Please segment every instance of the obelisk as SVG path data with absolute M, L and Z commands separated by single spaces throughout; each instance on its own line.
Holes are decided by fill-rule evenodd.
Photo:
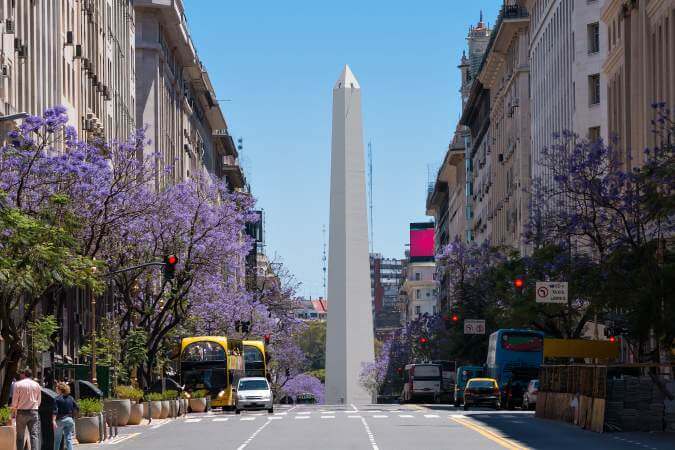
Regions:
M 373 324 L 370 293 L 369 254 L 365 183 L 365 170 L 360 87 L 349 66 L 345 66 L 333 89 L 329 247 L 328 276 L 328 304 L 326 358 L 326 404 L 364 404 L 372 402 L 372 395 L 359 384 L 359 377 L 363 363 L 374 361 Z

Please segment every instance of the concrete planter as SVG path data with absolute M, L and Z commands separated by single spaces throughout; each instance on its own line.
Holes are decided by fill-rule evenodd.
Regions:
M 131 403 L 130 416 L 128 421 L 128 425 L 136 425 L 140 424 L 144 416 L 144 403 Z
M 178 417 L 180 414 L 180 402 L 177 398 L 176 400 L 172 400 L 173 409 L 174 415 L 174 417 Z
M 190 399 L 189 400 L 189 406 L 191 411 L 194 412 L 205 412 L 206 410 L 207 405 L 206 398 L 192 398 Z
M 0 426 L 0 449 L 5 450 L 15 450 L 16 432 L 15 428 L 12 426 Z
M 161 403 L 161 410 L 160 419 L 164 419 L 168 417 L 170 413 L 170 402 L 167 400 L 162 400 Z
M 161 401 L 148 401 L 144 403 L 144 417 L 147 419 L 159 419 L 161 415 L 161 411 L 162 407 L 161 405 Z
M 126 426 L 129 420 L 131 411 L 131 401 L 128 399 L 113 399 L 104 401 L 104 410 L 108 412 L 109 416 L 109 425 Z
M 75 419 L 76 436 L 79 443 L 94 443 L 99 442 L 101 421 L 99 415 L 94 417 L 84 417 Z

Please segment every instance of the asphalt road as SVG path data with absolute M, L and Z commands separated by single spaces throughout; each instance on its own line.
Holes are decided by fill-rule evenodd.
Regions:
M 168 421 L 160 421 L 144 427 L 125 427 L 123 434 L 114 441 L 89 447 L 106 447 L 113 444 L 120 450 L 159 450 L 216 449 L 220 450 L 319 449 L 360 449 L 367 450 L 460 448 L 469 450 L 526 448 L 578 450 L 582 449 L 633 450 L 675 449 L 675 434 L 617 433 L 596 434 L 563 423 L 536 419 L 531 412 L 478 410 L 465 412 L 446 405 L 371 405 L 359 407 L 349 406 L 302 405 L 294 407 L 278 407 L 274 415 L 263 413 L 242 413 L 241 417 L 230 413 L 217 412 L 202 414 L 191 414 L 184 418 Z

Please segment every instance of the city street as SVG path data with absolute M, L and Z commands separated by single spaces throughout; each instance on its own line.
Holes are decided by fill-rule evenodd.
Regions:
M 639 433 L 599 434 L 582 430 L 564 423 L 536 419 L 532 412 L 479 410 L 466 412 L 448 405 L 371 405 L 360 407 L 349 407 L 318 405 L 303 405 L 293 407 L 279 406 L 273 416 L 260 412 L 246 412 L 239 416 L 229 413 L 215 412 L 203 414 L 189 414 L 187 418 L 141 427 L 128 427 L 121 432 L 126 433 L 113 442 L 117 448 L 126 450 L 217 449 L 256 450 L 279 449 L 369 449 L 373 450 L 463 448 L 472 450 L 537 448 L 542 449 L 605 449 L 609 450 L 662 449 L 675 449 L 675 440 L 672 435 Z M 110 444 L 80 446 L 86 448 L 106 447 Z

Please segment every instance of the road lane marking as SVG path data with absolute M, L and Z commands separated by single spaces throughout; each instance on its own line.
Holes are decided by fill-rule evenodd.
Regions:
M 454 415 L 450 418 L 455 422 L 480 434 L 484 437 L 492 441 L 509 450 L 527 450 L 528 447 L 521 445 L 503 437 L 487 428 L 477 424 L 471 419 L 465 416 L 458 415 Z
M 434 414 L 425 414 L 424 417 L 427 418 L 438 418 L 441 416 Z
M 336 417 L 333 415 L 324 415 L 326 416 L 321 416 L 321 419 L 333 419 Z
M 220 417 L 222 418 L 214 418 L 213 417 L 212 422 L 224 422 L 229 420 L 229 418 L 224 418 Z
M 350 412 L 359 412 L 358 408 L 353 404 L 351 404 L 351 406 L 353 409 L 354 410 Z
M 122 437 L 116 438 L 111 441 L 107 442 L 107 445 L 115 445 L 120 443 L 137 436 L 141 434 L 140 432 L 136 432 Z
M 275 416 L 281 416 L 289 414 L 286 412 L 277 412 L 279 413 L 274 413 Z
M 253 439 L 268 425 L 272 422 L 268 420 L 269 421 L 265 421 L 263 425 L 256 430 L 246 441 L 237 448 L 237 450 L 242 450 L 248 446 Z
M 349 415 L 348 418 L 355 418 L 360 419 L 363 417 L 359 415 Z
M 399 417 L 402 418 L 413 418 L 413 415 L 403 414 L 399 414 Z
M 311 411 L 304 411 L 300 412 L 296 413 L 296 414 L 301 415 L 307 415 L 311 414 Z
M 239 420 L 242 421 L 253 421 L 257 418 L 253 417 L 243 417 Z
M 267 418 L 269 419 L 267 420 L 280 420 L 284 418 L 282 417 L 277 417 L 271 416 Z
M 388 415 L 374 415 L 371 417 L 376 418 L 388 418 Z
M 370 443 L 372 447 L 372 450 L 379 450 L 379 449 L 375 441 L 374 436 L 370 428 L 365 419 L 365 418 L 361 417 L 361 420 L 364 427 L 368 436 Z
M 308 419 L 311 417 L 307 416 L 295 416 L 295 419 Z
M 186 419 L 185 422 L 188 423 L 194 423 L 199 422 L 203 419 L 199 418 L 195 418 L 191 419 Z

